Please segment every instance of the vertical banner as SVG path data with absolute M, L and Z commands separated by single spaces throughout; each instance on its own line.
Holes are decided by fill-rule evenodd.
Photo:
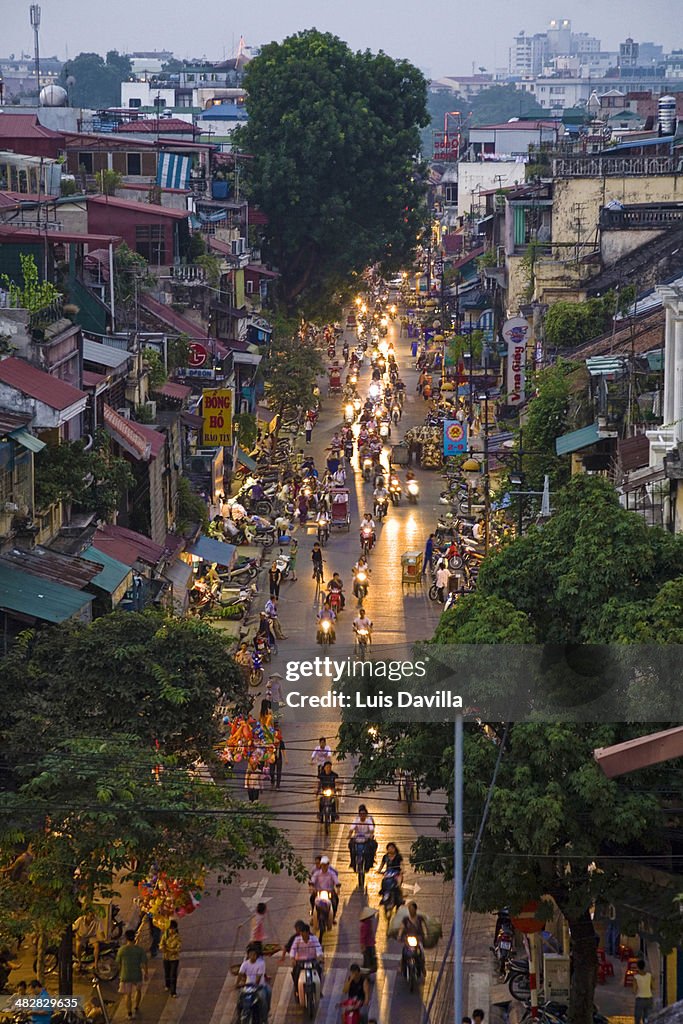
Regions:
M 525 400 L 525 379 L 527 339 L 530 331 L 530 323 L 523 317 L 515 317 L 506 321 L 502 329 L 502 335 L 507 347 L 507 405 L 514 406 L 523 404 Z
M 443 453 L 445 457 L 467 453 L 468 435 L 467 421 L 460 423 L 458 420 L 446 420 L 444 423 L 443 446 Z
M 232 441 L 232 426 L 233 394 L 231 389 L 204 389 L 202 400 L 203 432 L 203 445 L 207 447 L 230 445 Z

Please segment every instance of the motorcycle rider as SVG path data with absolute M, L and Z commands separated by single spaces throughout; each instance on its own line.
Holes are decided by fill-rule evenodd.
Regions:
M 271 990 L 266 981 L 266 965 L 258 944 L 250 942 L 246 950 L 246 957 L 240 966 L 238 976 L 235 983 L 235 988 L 238 989 L 250 984 L 257 988 L 259 1000 L 261 1007 L 261 1019 L 266 1021 L 270 1007 L 271 995 Z
M 299 933 L 293 941 L 290 952 L 290 956 L 293 962 L 292 976 L 296 1001 L 299 1002 L 298 985 L 299 974 L 304 963 L 310 961 L 314 963 L 319 975 L 322 988 L 322 974 L 324 963 L 324 957 L 323 950 L 317 937 L 311 933 L 310 924 L 303 923 Z
M 328 594 L 321 609 L 318 613 L 317 617 L 319 624 L 317 632 L 317 639 L 320 640 L 322 633 L 322 625 L 323 621 L 328 621 L 331 623 L 330 632 L 330 643 L 336 643 L 336 632 L 334 624 L 336 620 L 336 615 L 330 605 L 330 599 Z
M 347 998 L 348 1001 L 352 1001 L 359 1010 L 361 1023 L 365 1024 L 368 1020 L 369 1008 L 371 996 L 371 990 L 369 981 L 367 976 L 363 976 L 360 965 L 356 963 L 350 964 L 349 974 L 344 984 L 343 993 Z
M 385 516 L 388 508 L 388 492 L 385 485 L 384 477 L 382 476 L 378 478 L 377 485 L 373 491 L 375 514 L 379 514 L 379 507 L 383 505 L 383 513 Z
M 377 844 L 374 838 L 375 825 L 373 817 L 369 814 L 366 806 L 362 803 L 358 808 L 358 814 L 352 824 L 349 834 L 350 869 L 355 869 L 355 848 L 357 840 L 365 841 L 365 863 L 366 871 L 370 869 L 374 862 Z
M 323 856 L 320 863 L 320 868 L 313 872 L 309 885 L 315 900 L 318 893 L 322 891 L 327 891 L 330 895 L 333 916 L 332 925 L 336 924 L 336 919 L 339 902 L 339 894 L 340 884 L 337 871 L 331 866 L 329 857 Z
M 335 593 L 339 593 L 340 597 L 340 610 L 343 610 L 345 606 L 345 597 L 343 590 L 344 585 L 339 573 L 334 571 L 332 579 L 327 583 L 327 589 L 329 594 Z
M 425 974 L 424 943 L 427 936 L 427 928 L 424 916 L 418 912 L 417 902 L 411 901 L 408 905 L 408 914 L 403 920 L 399 928 L 397 936 L 398 941 L 402 941 L 409 936 L 414 936 L 418 941 L 417 954 L 421 974 Z
M 319 774 L 316 794 L 319 798 L 319 820 L 322 821 L 322 793 L 323 789 L 332 789 L 335 794 L 332 803 L 332 821 L 335 821 L 337 816 L 336 797 L 336 786 L 338 775 L 334 772 L 331 760 L 326 760 Z
M 358 574 L 362 572 L 368 577 L 371 573 L 367 560 L 365 556 L 362 553 L 352 570 L 352 574 L 354 579 L 353 591 L 355 599 L 360 599 L 362 586 L 366 588 L 366 592 L 367 594 L 368 581 L 366 580 L 365 584 L 361 585 L 358 581 Z
M 316 766 L 316 773 L 319 777 L 323 767 L 327 763 L 332 764 L 331 759 L 332 753 L 330 748 L 326 741 L 326 737 L 320 737 L 318 746 L 315 747 L 311 756 L 311 762 Z
M 374 546 L 376 539 L 376 528 L 375 523 L 370 512 L 366 512 L 360 526 L 360 533 L 361 547 L 363 544 L 363 534 L 367 529 L 371 534 L 371 542 L 370 547 Z
M 367 616 L 364 608 L 360 607 L 357 617 L 353 621 L 353 627 L 355 635 L 361 629 L 367 630 L 369 635 L 370 641 L 371 639 L 372 623 Z
M 385 853 L 380 864 L 379 873 L 384 875 L 381 885 L 381 893 L 389 891 L 394 884 L 398 889 L 398 903 L 403 904 L 401 889 L 403 878 L 402 866 L 403 858 L 395 843 L 391 842 L 387 844 Z

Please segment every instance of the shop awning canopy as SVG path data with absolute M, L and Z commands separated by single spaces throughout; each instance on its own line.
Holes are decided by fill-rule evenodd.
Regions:
M 583 428 L 562 435 L 556 439 L 556 454 L 559 456 L 571 453 L 592 445 L 598 442 L 601 438 L 598 429 L 597 424 L 592 424 Z
M 257 464 L 255 460 L 241 449 L 238 446 L 237 453 L 237 461 L 247 469 L 253 473 L 257 468 Z
M 61 623 L 73 617 L 82 615 L 94 599 L 92 595 L 86 594 L 70 586 L 61 585 L 0 563 L 0 609 L 38 620 L 53 623 Z
M 192 546 L 187 549 L 189 554 L 208 562 L 216 563 L 227 568 L 231 567 L 235 559 L 236 547 L 232 545 L 202 535 Z
M 33 435 L 22 427 L 11 432 L 9 436 L 18 443 L 32 452 L 37 453 L 46 447 L 46 443 Z
M 101 570 L 91 581 L 92 585 L 110 594 L 114 592 L 132 573 L 130 566 L 118 561 L 105 553 L 100 551 L 91 545 L 82 552 L 81 557 L 100 566 Z

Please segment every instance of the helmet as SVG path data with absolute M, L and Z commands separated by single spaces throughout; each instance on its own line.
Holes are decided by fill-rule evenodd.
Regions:
M 329 865 L 330 861 L 329 857 L 325 856 L 324 855 L 321 859 L 321 864 L 325 864 Z

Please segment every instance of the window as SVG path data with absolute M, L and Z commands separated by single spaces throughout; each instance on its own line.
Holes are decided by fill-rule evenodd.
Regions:
M 157 265 L 164 263 L 166 258 L 165 243 L 165 234 L 163 226 L 159 225 L 148 225 L 150 226 L 136 227 L 136 250 L 147 259 L 150 264 Z
M 142 106 L 142 102 L 140 98 L 129 98 L 129 108 L 139 108 Z
M 127 153 L 127 168 L 126 173 L 130 176 L 139 176 L 142 174 L 141 163 L 141 153 Z
M 90 152 L 78 152 L 78 159 L 79 171 L 88 174 L 93 174 L 93 154 Z
M 251 295 L 254 291 L 254 280 L 248 280 L 245 282 L 246 294 Z

